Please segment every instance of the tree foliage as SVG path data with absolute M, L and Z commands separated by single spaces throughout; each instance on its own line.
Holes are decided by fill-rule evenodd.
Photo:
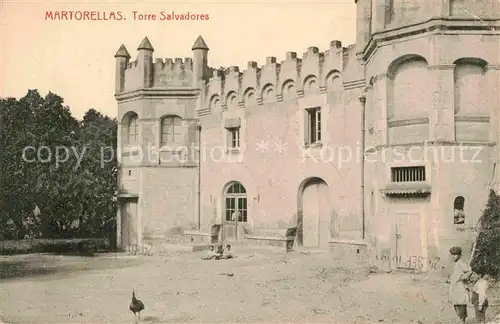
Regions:
M 113 226 L 116 213 L 116 203 L 115 199 L 117 167 L 116 160 L 117 122 L 93 109 L 88 110 L 81 122 L 75 119 L 61 97 L 49 92 L 44 98 L 35 90 L 29 90 L 26 96 L 18 100 L 11 98 L 0 98 L 0 239 L 46 238 L 103 237 L 114 234 Z
M 497 278 L 500 277 L 500 197 L 491 189 L 488 199 L 487 204 L 479 221 L 479 231 L 475 245 L 475 251 L 471 261 L 471 266 L 474 271 L 478 273 L 487 274 Z

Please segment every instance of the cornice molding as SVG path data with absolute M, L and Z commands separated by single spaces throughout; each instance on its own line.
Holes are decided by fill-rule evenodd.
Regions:
M 428 68 L 430 70 L 452 70 L 454 69 L 456 65 L 454 64 L 438 64 L 434 65 L 429 65 Z
M 485 67 L 485 71 L 496 70 L 500 70 L 500 65 L 493 64 L 489 64 Z
M 173 89 L 149 88 L 146 88 L 118 94 L 115 95 L 115 99 L 119 102 L 136 99 L 153 98 L 164 98 L 168 97 L 170 99 L 195 98 L 199 95 L 199 89 L 183 89 L 181 88 Z
M 368 61 L 369 59 L 380 45 L 382 43 L 401 38 L 406 38 L 417 35 L 424 36 L 441 33 L 460 34 L 460 32 L 467 31 L 481 32 L 485 34 L 497 35 L 500 28 L 499 19 L 484 19 L 480 22 L 475 19 L 468 18 L 464 19 L 457 19 L 457 17 L 449 18 L 435 17 L 423 22 L 411 25 L 403 26 L 374 33 L 362 52 L 362 57 L 364 61 Z M 484 24 L 489 22 L 492 24 Z

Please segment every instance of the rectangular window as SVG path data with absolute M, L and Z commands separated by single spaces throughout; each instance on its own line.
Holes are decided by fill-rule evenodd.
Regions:
M 138 143 L 138 119 L 137 117 L 133 117 L 130 121 L 129 125 L 128 126 L 128 143 L 129 145 L 133 145 Z
M 234 149 L 238 149 L 240 146 L 240 133 L 239 128 L 231 128 L 229 129 L 228 130 L 229 137 L 228 140 L 228 144 L 229 148 Z
M 170 120 L 165 120 L 162 126 L 161 140 L 161 144 L 162 146 L 167 144 L 171 142 L 172 133 L 173 129 L 173 125 L 171 124 L 171 120 L 169 119 Z
M 176 144 L 181 144 L 183 140 L 182 127 L 182 119 L 177 116 L 170 116 L 163 118 L 161 125 L 161 146 Z
M 247 197 L 240 197 L 234 196 L 236 197 L 226 197 L 226 221 L 239 222 L 247 222 Z
M 395 167 L 391 168 L 391 182 L 422 182 L 426 181 L 425 166 L 411 166 L 407 167 Z
M 236 203 L 235 198 L 231 197 L 227 197 L 226 200 L 226 221 L 232 221 L 232 216 L 234 212 L 235 214 L 236 208 Z
M 321 136 L 322 129 L 321 120 L 321 109 L 318 107 L 314 108 L 306 109 L 306 118 L 305 141 L 305 145 L 309 145 L 321 142 L 322 137 Z
M 238 212 L 239 210 L 238 217 L 238 222 L 247 222 L 247 198 L 245 197 L 239 197 L 238 200 Z

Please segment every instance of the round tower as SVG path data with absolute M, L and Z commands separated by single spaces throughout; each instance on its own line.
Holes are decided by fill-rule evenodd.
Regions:
M 208 65 L 208 53 L 209 49 L 201 35 L 196 39 L 192 47 L 193 55 L 193 87 L 200 88 L 204 79 L 205 79 Z
M 153 55 L 154 49 L 151 43 L 146 36 L 141 43 L 138 48 L 138 60 L 137 58 L 139 85 L 141 87 L 148 88 L 152 87 L 154 82 L 153 77 Z
M 125 71 L 129 62 L 130 56 L 125 46 L 122 44 L 115 55 L 116 60 L 115 81 L 115 95 L 124 91 L 125 81 Z
M 489 189 L 494 181 L 494 166 L 498 160 L 496 146 L 499 140 L 498 128 L 500 45 L 499 23 L 500 3 L 496 1 L 453 0 L 449 1 L 378 1 L 358 0 L 358 55 L 365 64 L 366 98 L 365 148 L 369 161 L 365 170 L 366 206 L 369 211 L 367 229 L 378 246 L 378 253 L 390 254 L 390 267 L 429 269 L 430 261 L 447 258 L 449 246 L 461 245 L 467 259 L 476 234 L 476 223 L 485 205 Z

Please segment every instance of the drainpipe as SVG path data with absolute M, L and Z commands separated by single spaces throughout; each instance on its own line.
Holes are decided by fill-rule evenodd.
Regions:
M 361 104 L 361 141 L 360 146 L 361 154 L 360 158 L 361 178 L 361 204 L 362 228 L 362 239 L 365 240 L 365 190 L 364 186 L 365 180 L 364 172 L 365 166 L 365 110 L 366 98 L 364 94 L 363 94 L 358 98 Z
M 198 133 L 198 160 L 197 181 L 197 211 L 198 231 L 202 230 L 201 229 L 201 134 L 202 128 L 201 124 L 197 124 L 196 128 Z

